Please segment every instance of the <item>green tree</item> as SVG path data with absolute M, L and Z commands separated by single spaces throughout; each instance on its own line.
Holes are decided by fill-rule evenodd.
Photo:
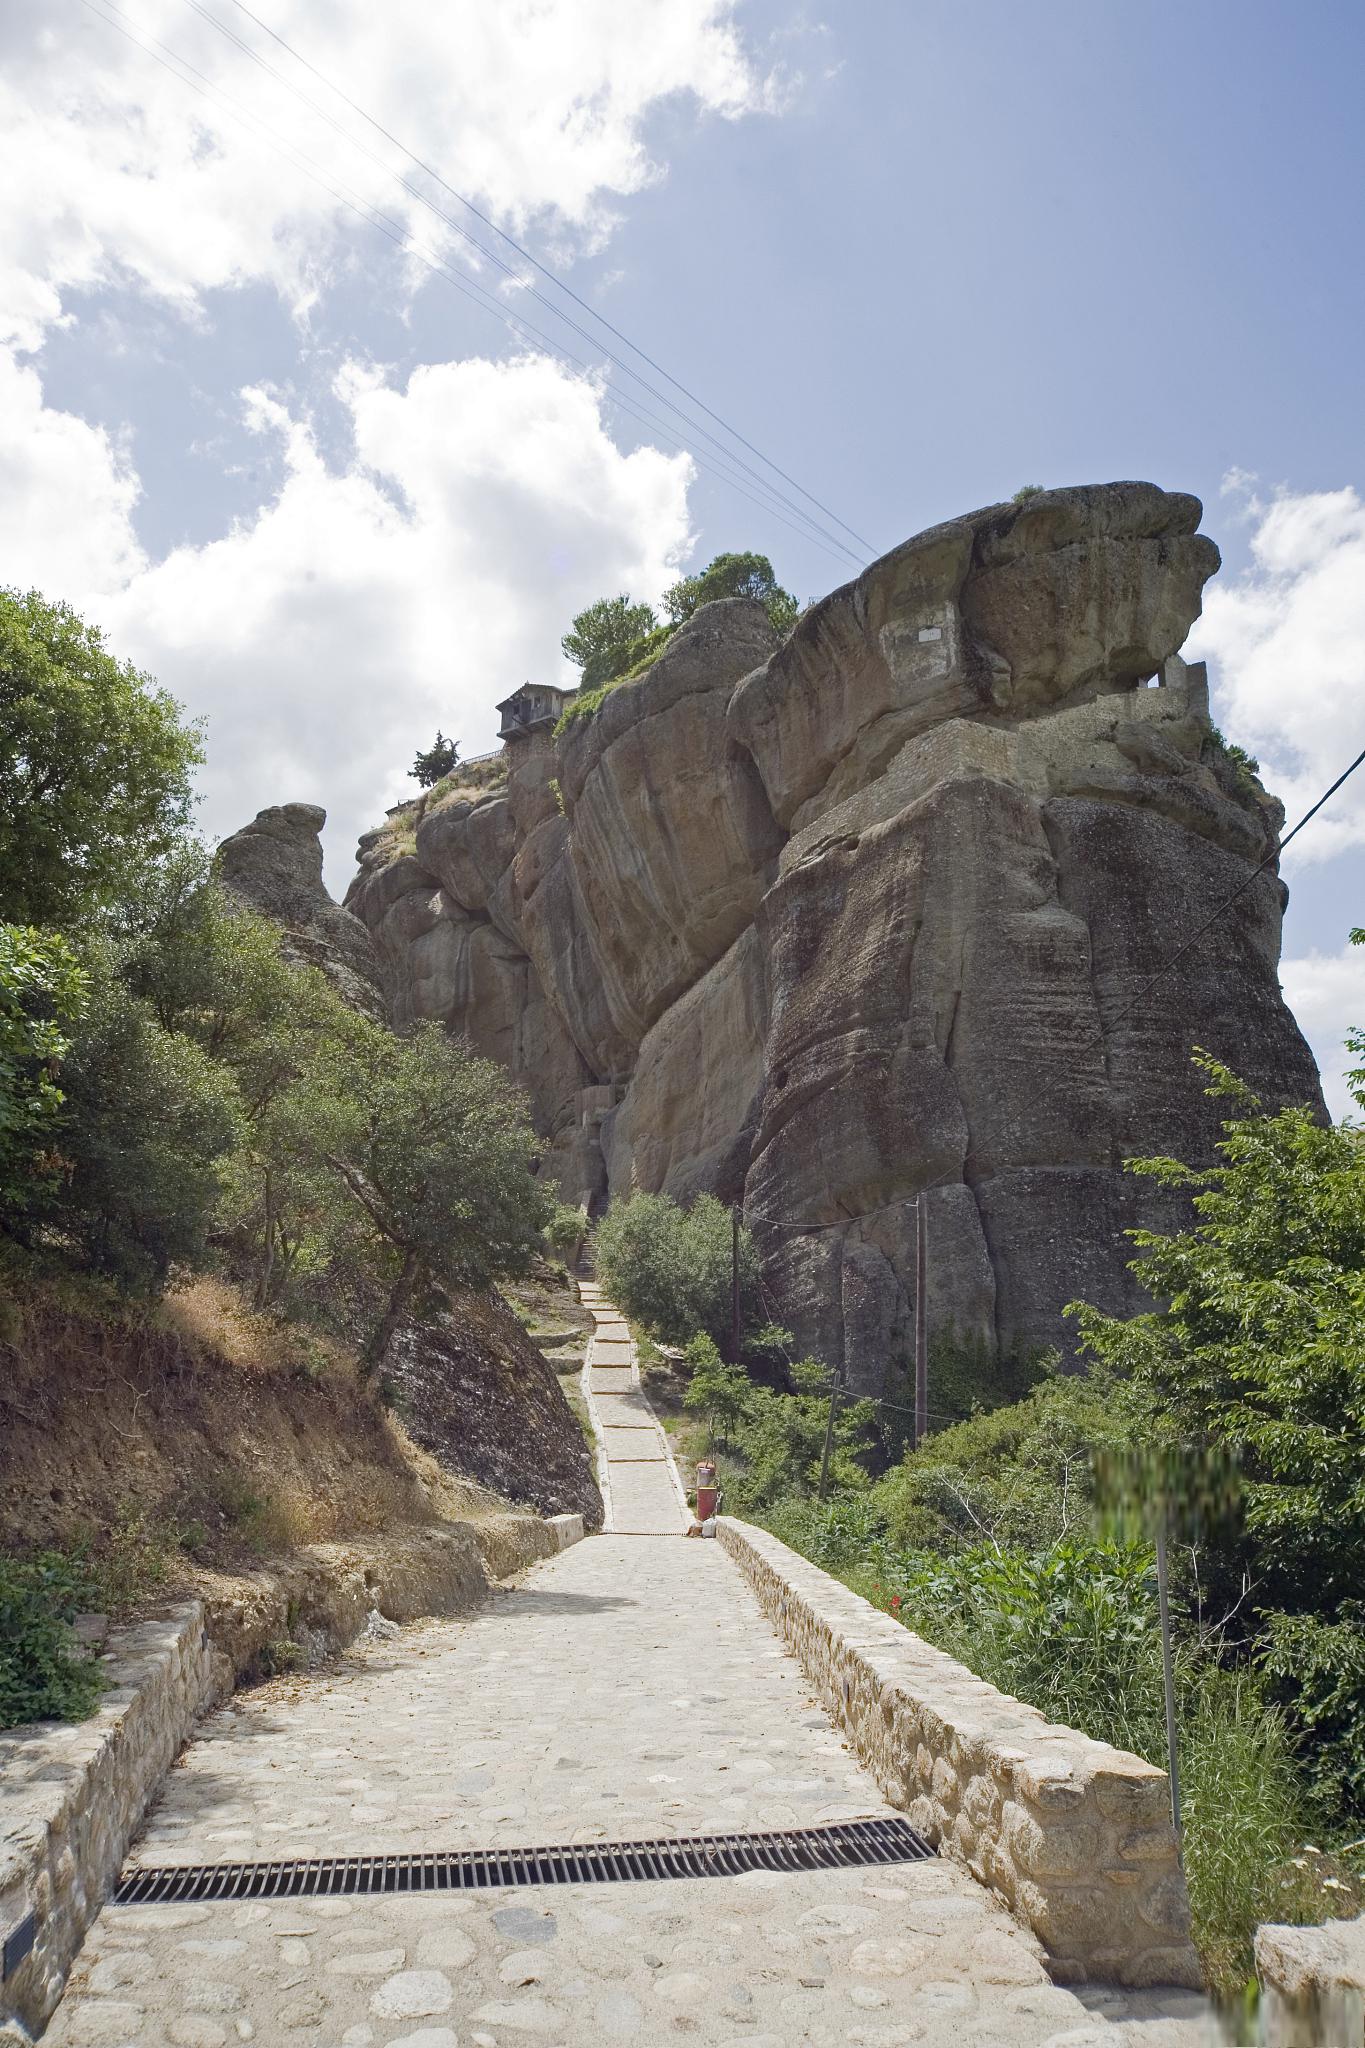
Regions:
M 1196 1170 L 1170 1158 L 1130 1161 L 1130 1170 L 1191 1198 L 1197 1221 L 1174 1235 L 1136 1231 L 1133 1269 L 1159 1307 L 1125 1320 L 1076 1304 L 1085 1351 L 1150 1391 L 1172 1437 L 1187 1444 L 1227 1445 L 1241 1458 L 1245 1548 L 1222 1561 L 1229 1579 L 1246 1567 L 1252 1576 L 1259 1655 L 1300 1725 L 1313 1730 L 1313 1767 L 1324 1790 L 1365 1810 L 1365 1694 L 1360 1657 L 1347 1654 L 1365 1619 L 1365 1224 L 1365 1150 L 1354 1126 L 1323 1127 L 1307 1108 L 1268 1114 L 1252 1092 L 1215 1059 L 1200 1053 L 1209 1093 L 1230 1106 L 1214 1167 Z
M 703 1332 L 694 1337 L 685 1349 L 687 1361 L 692 1370 L 692 1376 L 683 1398 L 683 1405 L 688 1411 L 702 1413 L 712 1436 L 719 1431 L 722 1449 L 728 1449 L 730 1430 L 747 1414 L 753 1387 L 743 1367 L 723 1361 L 714 1340 Z
M 459 761 L 459 744 L 447 739 L 439 729 L 431 748 L 417 752 L 410 774 L 422 788 L 431 788 L 454 770 Z
M 14 1232 L 53 1188 L 60 1165 L 53 1147 L 65 1097 L 59 1082 L 61 1063 L 70 1047 L 69 1033 L 83 1010 L 88 980 L 68 945 L 59 935 L 0 923 L 0 1226 Z
M 728 1342 L 732 1319 L 732 1213 L 712 1196 L 701 1195 L 686 1210 L 666 1195 L 639 1193 L 613 1203 L 597 1228 L 596 1243 L 597 1266 L 606 1287 L 627 1313 L 664 1342 L 686 1343 L 701 1330 L 720 1343 Z M 758 1261 L 751 1233 L 740 1229 L 741 1323 L 750 1322 L 757 1297 Z
M 551 1199 L 531 1175 L 537 1148 L 524 1095 L 497 1064 L 478 1058 L 434 1023 L 424 1022 L 406 1039 L 368 1025 L 345 1058 L 343 1085 L 330 1078 L 297 1098 L 319 1153 L 364 1221 L 370 1263 L 388 1291 L 368 1348 L 371 1370 L 380 1372 L 394 1336 L 424 1286 L 481 1287 L 526 1269 L 552 1210 Z
M 770 560 L 764 555 L 751 552 L 721 554 L 699 573 L 683 578 L 664 593 L 663 605 L 668 618 L 676 624 L 688 618 L 703 605 L 723 599 L 742 597 L 753 598 L 764 604 L 775 629 L 785 634 L 795 622 L 800 608 L 795 597 L 778 584 Z
M 626 594 L 598 600 L 577 615 L 561 643 L 563 654 L 583 671 L 582 686 L 587 691 L 623 673 L 630 662 L 633 644 L 658 627 L 656 616 L 648 604 L 633 602 Z
M 93 956 L 90 1000 L 62 1074 L 66 1097 L 63 1144 L 68 1170 L 56 1214 L 57 1227 L 79 1246 L 90 1266 L 132 1291 L 156 1293 L 164 1286 L 174 1265 L 201 1263 L 220 1194 L 224 1158 L 240 1137 L 240 1098 L 231 1073 L 184 1033 L 164 1029 L 150 1004 L 132 994 L 113 969 L 106 953 Z
M 0 916 L 21 923 L 65 927 L 134 890 L 140 877 L 183 838 L 191 815 L 191 774 L 202 758 L 200 729 L 183 723 L 178 704 L 146 676 L 107 653 L 101 635 L 66 606 L 9 590 L 0 592 Z
M 829 1369 L 820 1361 L 805 1359 L 789 1366 L 790 1393 L 755 1387 L 737 1442 L 748 1468 L 735 1491 L 743 1506 L 763 1508 L 783 1498 L 813 1494 L 817 1488 L 827 1426 L 832 1378 Z M 844 1402 L 837 1407 L 830 1477 L 835 1491 L 859 1491 L 869 1484 L 864 1459 L 872 1446 L 876 1407 L 871 1401 Z

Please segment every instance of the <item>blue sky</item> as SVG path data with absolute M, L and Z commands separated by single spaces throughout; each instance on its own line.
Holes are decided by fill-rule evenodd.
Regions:
M 1295 816 L 1365 742 L 1364 129 L 1365 10 L 1328 0 L 1302 9 L 1219 0 L 1193 5 L 857 0 L 837 10 L 763 0 L 456 0 L 443 8 L 324 0 L 204 0 L 210 11 L 332 116 L 328 126 L 183 0 L 96 0 L 96 6 L 195 66 L 213 93 L 198 96 L 80 0 L 0 0 L 0 170 L 10 193 L 0 248 L 0 575 L 71 598 L 210 721 L 205 825 L 225 832 L 266 803 L 304 795 L 332 809 L 328 878 L 342 889 L 356 832 L 405 791 L 404 764 L 438 721 L 473 750 L 492 742 L 491 704 L 525 673 L 554 675 L 566 619 L 593 594 L 626 586 L 644 597 L 725 547 L 759 546 L 803 598 L 826 590 L 851 569 L 688 460 L 616 401 L 656 408 L 577 337 L 552 329 L 601 373 L 594 380 L 543 357 L 336 202 L 343 185 L 454 265 L 469 251 L 391 180 L 395 165 L 454 215 L 456 205 L 270 42 L 268 23 L 877 547 L 1020 486 L 1140 476 L 1199 493 L 1226 564 L 1194 647 L 1210 659 L 1224 729 L 1253 748 Z M 1365 1004 L 1365 964 L 1344 942 L 1365 911 L 1365 771 L 1289 857 L 1285 984 L 1326 1067 Z M 548 325 L 521 292 L 502 290 L 502 305 Z

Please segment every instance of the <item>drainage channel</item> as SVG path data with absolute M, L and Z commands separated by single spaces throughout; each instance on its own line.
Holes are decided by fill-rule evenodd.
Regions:
M 471 1850 L 440 1854 L 342 1857 L 229 1864 L 136 1868 L 123 1875 L 113 1898 L 118 1905 L 269 1898 L 403 1893 L 742 1875 L 754 1871 L 802 1871 L 887 1864 L 932 1858 L 936 1851 L 898 1816 L 804 1829 L 504 1850 Z

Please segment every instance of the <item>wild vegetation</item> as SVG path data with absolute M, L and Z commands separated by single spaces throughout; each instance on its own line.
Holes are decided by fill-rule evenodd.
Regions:
M 66 607 L 0 591 L 0 1268 L 12 1292 L 69 1274 L 88 1277 L 91 1303 L 155 1302 L 195 1274 L 221 1274 L 243 1288 L 258 1313 L 344 1340 L 380 1387 L 389 1346 L 402 1320 L 440 1288 L 477 1287 L 524 1269 L 540 1248 L 553 1203 L 532 1175 L 537 1153 L 526 1102 L 503 1072 L 430 1024 L 401 1039 L 347 1007 L 321 973 L 285 959 L 277 928 L 227 895 L 191 825 L 190 774 L 201 756 L 200 737 L 167 695 L 115 657 Z M 47 1598 L 60 1630 L 57 1566 L 40 1558 L 6 1565 L 6 1617 L 16 1626 Z M 87 1699 L 56 1651 L 33 1636 L 55 1712 Z
M 678 1287 L 688 1218 L 661 1197 L 636 1197 L 606 1220 L 623 1302 L 657 1334 L 676 1338 L 694 1315 L 681 1411 L 701 1422 L 682 1449 L 716 1453 L 728 1508 L 755 1519 L 994 1684 L 1065 1722 L 1165 1765 L 1167 1748 L 1152 1535 L 1160 1516 L 1171 1544 L 1184 1851 L 1197 1937 L 1212 1986 L 1235 2004 L 1251 1976 L 1250 1938 L 1259 1920 L 1315 1920 L 1365 1904 L 1365 1356 L 1360 1343 L 1365 1284 L 1365 1150 L 1356 1126 L 1323 1127 L 1302 1109 L 1269 1114 L 1223 1066 L 1201 1054 L 1208 1088 L 1228 1109 L 1215 1165 L 1195 1170 L 1167 1158 L 1131 1162 L 1131 1171 L 1189 1193 L 1193 1222 L 1182 1232 L 1135 1234 L 1135 1266 L 1155 1306 L 1126 1320 L 1075 1305 L 1088 1373 L 1035 1364 L 1029 1390 L 935 1432 L 891 1462 L 880 1404 L 860 1401 L 838 1409 L 825 1498 L 817 1498 L 832 1381 L 818 1361 L 792 1361 L 777 1330 L 739 1360 L 721 1358 L 707 1262 Z
M 664 621 L 660 621 L 652 606 L 634 601 L 626 593 L 598 600 L 576 616 L 561 643 L 565 656 L 583 671 L 580 690 L 563 713 L 558 730 L 595 712 L 611 689 L 644 673 L 653 664 L 674 632 L 703 605 L 726 598 L 751 597 L 764 604 L 775 630 L 785 635 L 801 610 L 795 597 L 778 584 L 769 558 L 756 552 L 723 553 L 697 574 L 681 579 L 663 594 Z

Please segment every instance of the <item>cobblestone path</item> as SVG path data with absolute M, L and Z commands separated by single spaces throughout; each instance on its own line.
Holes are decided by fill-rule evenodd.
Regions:
M 959 1868 L 939 1862 L 882 1869 L 529 1889 L 456 1896 L 107 1908 L 94 1926 L 47 2038 L 54 2048 L 296 2048 L 512 2048 L 691 2042 L 698 2048 L 902 2048 L 902 2044 L 1021 2044 L 1026 2048 L 1189 2048 L 1208 2039 L 1190 1995 L 1073 1994 L 1049 1984 L 1032 1940 Z M 147 1863 L 514 1845 L 807 1824 L 886 1810 L 767 1625 L 738 1569 L 716 1543 L 604 1534 L 538 1566 L 471 1619 L 420 1623 L 392 1642 L 363 1645 L 327 1672 L 242 1693 L 210 1720 L 170 1776 L 134 1856 Z

